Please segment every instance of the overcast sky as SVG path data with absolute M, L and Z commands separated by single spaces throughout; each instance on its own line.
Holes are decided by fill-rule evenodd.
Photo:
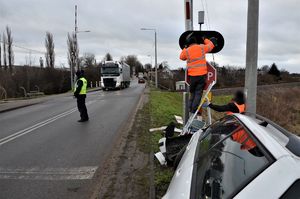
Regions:
M 180 49 L 177 40 L 184 31 L 184 0 L 47 0 L 0 0 L 0 32 L 4 31 L 6 24 L 11 27 L 16 45 L 22 46 L 38 50 L 45 51 L 44 44 L 45 32 L 50 31 L 55 36 L 56 66 L 67 65 L 67 49 L 66 40 L 68 32 L 74 31 L 74 5 L 78 4 L 78 20 L 79 30 L 90 30 L 92 33 L 82 33 L 78 35 L 81 55 L 85 53 L 94 53 L 98 61 L 102 59 L 106 52 L 110 52 L 116 61 L 121 57 L 130 54 L 136 54 L 143 64 L 151 62 L 151 58 L 147 56 L 152 55 L 152 60 L 154 64 L 154 32 L 143 31 L 139 28 L 156 28 L 158 32 L 158 62 L 167 61 L 172 68 L 184 67 L 185 63 L 179 60 Z M 259 61 L 259 66 L 275 62 L 280 67 L 292 72 L 300 72 L 300 39 L 299 35 L 300 29 L 300 4 L 298 0 L 260 0 L 260 7 Z M 215 61 L 222 65 L 245 66 L 246 36 L 247 0 L 206 0 L 207 4 L 206 14 L 209 18 L 209 24 L 206 17 L 204 29 L 216 30 L 223 34 L 225 41 L 225 48 L 215 56 Z M 15 48 L 15 64 L 25 64 L 29 52 Z M 194 28 L 198 30 L 197 17 L 197 10 L 203 10 L 201 0 L 194 0 Z M 39 58 L 42 54 L 33 53 L 32 55 L 37 65 Z M 212 56 L 208 55 L 208 60 L 212 60 Z

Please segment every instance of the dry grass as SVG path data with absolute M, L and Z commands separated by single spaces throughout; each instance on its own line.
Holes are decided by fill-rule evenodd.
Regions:
M 257 104 L 257 113 L 264 116 L 280 125 L 293 133 L 300 135 L 300 99 L 299 101 L 300 95 L 300 87 L 295 87 L 291 88 L 273 88 L 267 89 L 258 93 Z

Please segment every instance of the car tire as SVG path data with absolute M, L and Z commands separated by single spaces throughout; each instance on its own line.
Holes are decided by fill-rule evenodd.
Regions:
M 176 157 L 174 161 L 173 166 L 174 170 L 176 170 L 179 164 L 181 159 L 182 159 L 184 152 L 186 151 L 187 145 L 185 145 L 179 152 Z

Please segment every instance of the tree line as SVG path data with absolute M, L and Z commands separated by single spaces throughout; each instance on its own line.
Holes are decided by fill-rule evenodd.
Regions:
M 93 82 L 100 81 L 100 69 L 103 61 L 109 61 L 113 60 L 113 56 L 108 52 L 98 63 L 96 60 L 96 56 L 91 53 L 85 53 L 81 56 L 79 56 L 79 48 L 76 36 L 74 33 L 67 33 L 67 55 L 69 67 L 57 68 L 55 64 L 56 59 L 55 46 L 55 40 L 53 34 L 50 32 L 46 32 L 44 42 L 45 50 L 44 54 L 45 62 L 41 59 L 38 67 L 32 65 L 30 60 L 29 65 L 19 66 L 14 65 L 14 47 L 21 47 L 13 44 L 13 40 L 12 31 L 10 27 L 6 25 L 4 33 L 0 34 L 0 96 L 4 96 L 1 93 L 5 89 L 8 97 L 21 97 L 24 95 L 21 87 L 25 89 L 27 92 L 37 90 L 44 92 L 46 94 L 55 94 L 65 92 L 70 90 L 71 80 L 70 70 L 74 71 L 84 69 L 88 80 Z M 120 58 L 120 60 L 130 65 L 132 74 L 144 71 L 144 67 L 138 59 L 136 55 L 128 55 Z M 31 52 L 30 49 L 25 48 L 26 49 Z

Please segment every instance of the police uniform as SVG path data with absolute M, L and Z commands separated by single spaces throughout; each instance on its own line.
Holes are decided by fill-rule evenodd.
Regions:
M 81 122 L 88 121 L 89 119 L 86 106 L 85 103 L 86 96 L 87 90 L 87 81 L 84 77 L 80 77 L 76 82 L 75 88 L 74 95 L 77 99 L 77 106 L 80 113 L 81 120 L 80 118 L 79 122 Z

